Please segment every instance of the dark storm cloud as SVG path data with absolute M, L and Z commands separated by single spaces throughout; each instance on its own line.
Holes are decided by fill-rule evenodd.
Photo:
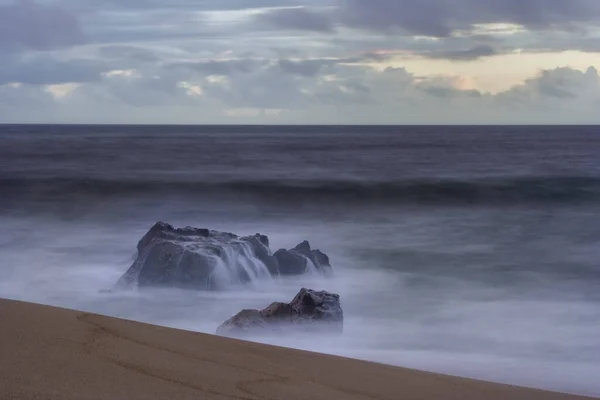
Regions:
M 257 15 L 254 19 L 254 23 L 260 26 L 263 25 L 268 28 L 292 30 L 303 30 L 310 31 L 329 32 L 333 31 L 334 26 L 332 18 L 328 14 L 321 12 L 313 11 L 303 8 L 291 8 L 287 9 L 277 9 L 264 12 Z
M 27 49 L 42 50 L 54 49 L 83 43 L 84 37 L 76 17 L 68 11 L 58 6 L 39 4 L 31 0 L 20 0 L 7 4 L 0 4 L 0 49 L 11 50 Z
M 529 29 L 574 29 L 590 24 L 597 24 L 600 20 L 600 1 L 596 0 L 341 0 L 340 19 L 348 26 L 382 32 L 400 30 L 412 35 L 424 35 L 436 37 L 448 37 L 456 30 L 470 29 L 474 24 L 489 23 L 511 23 L 523 25 Z

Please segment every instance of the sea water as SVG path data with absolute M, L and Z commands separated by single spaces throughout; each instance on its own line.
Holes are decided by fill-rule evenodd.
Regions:
M 346 321 L 342 337 L 255 337 L 261 342 L 506 383 L 600 396 L 600 129 L 595 127 L 319 127 L 45 126 L 0 125 L 0 297 L 30 301 L 213 334 L 219 324 L 243 308 L 262 308 L 274 301 L 290 301 L 302 286 L 340 293 Z M 276 280 L 258 271 L 251 283 L 231 286 L 220 292 L 199 292 L 168 289 L 109 291 L 134 260 L 137 242 L 156 221 L 250 235 L 258 232 L 269 236 L 272 249 L 289 248 L 305 240 L 329 255 L 336 274 L 327 278 L 314 274 Z

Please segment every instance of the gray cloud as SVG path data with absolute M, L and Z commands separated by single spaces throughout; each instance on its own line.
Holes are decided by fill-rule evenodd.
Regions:
M 364 64 L 401 61 L 403 57 L 468 61 L 505 54 L 517 48 L 529 53 L 567 50 L 600 51 L 600 39 L 593 30 L 600 22 L 600 0 L 247 0 L 118 0 L 46 0 L 0 1 L 0 103 L 11 112 L 0 110 L 0 121 L 17 114 L 15 104 L 20 104 L 22 115 L 45 115 L 72 117 L 104 120 L 118 114 L 119 118 L 143 120 L 164 113 L 164 122 L 176 116 L 188 122 L 228 122 L 226 109 L 283 109 L 281 122 L 384 122 L 389 123 L 416 122 L 420 115 L 436 121 L 494 121 L 501 116 L 513 120 L 541 117 L 542 112 L 560 115 L 561 108 L 579 106 L 581 113 L 598 114 L 588 108 L 600 99 L 597 72 L 568 69 L 549 70 L 497 95 L 458 89 L 454 81 L 432 76 L 415 76 L 403 68 L 373 69 Z M 492 22 L 524 24 L 527 30 L 509 35 L 491 30 L 472 31 L 473 25 Z M 45 84 L 80 83 L 68 96 L 57 98 L 45 91 Z M 136 70 L 131 76 L 102 74 L 111 70 Z M 413 36 L 436 36 L 436 41 Z M 219 79 L 207 78 L 211 75 L 226 77 Z M 16 81 L 23 85 L 5 85 Z
M 168 75 L 160 76 L 146 76 L 131 78 L 118 76 L 106 78 L 101 84 L 88 85 L 81 88 L 76 91 L 73 101 L 77 100 L 84 103 L 92 100 L 101 107 L 110 102 L 142 109 L 156 107 L 160 108 L 171 105 L 176 105 L 179 107 L 183 107 L 197 104 L 197 99 L 186 95 L 186 89 L 178 85 L 177 79 Z
M 45 91 L 40 86 L 26 85 L 15 87 L 0 85 L 0 121 L 7 122 L 31 122 L 31 110 L 33 109 L 48 117 L 60 107 L 54 100 L 51 94 Z
M 526 80 L 522 85 L 518 85 L 498 95 L 498 99 L 504 103 L 511 102 L 516 102 L 520 104 L 529 104 L 537 102 L 541 99 L 557 101 L 572 101 L 579 98 L 589 98 L 590 95 L 600 98 L 600 78 L 597 69 L 593 67 L 588 68 L 585 72 L 566 67 L 542 71 L 538 76 Z
M 319 58 L 299 60 L 280 59 L 278 62 L 279 68 L 286 73 L 307 77 L 314 77 L 325 72 L 328 73 L 334 73 L 336 68 L 342 65 L 351 65 L 364 63 L 385 61 L 391 58 L 391 55 L 372 53 L 366 53 L 362 55 L 342 58 Z
M 282 71 L 292 74 L 308 77 L 313 77 L 319 74 L 324 64 L 318 60 L 316 62 L 312 60 L 300 61 L 292 61 L 283 59 L 279 61 L 279 66 Z
M 428 78 L 418 77 L 401 68 L 391 68 L 381 71 L 359 66 L 346 67 L 338 64 L 330 79 L 323 79 L 321 74 L 296 80 L 294 75 L 282 70 L 276 62 L 265 66 L 230 75 L 225 83 L 207 81 L 198 76 L 194 84 L 201 88 L 201 92 L 190 94 L 188 90 L 180 85 L 180 76 L 170 69 L 133 77 L 123 76 L 106 77 L 101 81 L 84 83 L 66 97 L 54 100 L 34 85 L 0 86 L 0 120 L 14 120 L 18 114 L 28 118 L 32 115 L 44 122 L 60 116 L 64 119 L 86 119 L 90 121 L 116 121 L 117 115 L 126 122 L 150 122 L 225 123 L 234 121 L 227 111 L 238 109 L 268 110 L 279 109 L 278 117 L 269 117 L 269 113 L 258 112 L 258 117 L 235 116 L 235 121 L 243 123 L 398 123 L 529 123 L 536 122 L 572 123 L 578 121 L 599 122 L 595 109 L 600 98 L 600 80 L 596 69 L 591 68 L 584 72 L 568 68 L 548 70 L 498 95 L 484 94 L 474 90 L 462 90 L 454 86 L 451 79 L 440 77 Z M 30 113 L 29 102 L 35 107 L 35 113 Z
M 205 75 L 231 76 L 238 73 L 244 74 L 251 73 L 264 66 L 268 63 L 268 60 L 256 59 L 231 59 L 229 60 L 212 60 L 196 62 L 187 62 L 173 63 L 168 65 L 168 68 L 172 70 L 182 70 L 195 71 Z
M 445 50 L 432 52 L 423 54 L 426 58 L 437 59 L 445 59 L 457 61 L 469 61 L 476 60 L 480 58 L 487 57 L 499 54 L 493 47 L 486 45 L 481 45 L 465 50 Z
M 333 21 L 329 14 L 310 10 L 305 8 L 284 8 L 271 10 L 258 14 L 254 19 L 254 24 L 263 25 L 269 28 L 291 30 L 300 30 L 324 32 L 332 32 L 334 27 Z
M 64 9 L 53 5 L 38 4 L 32 0 L 19 0 L 12 4 L 0 5 L 0 49 L 11 50 L 27 49 L 46 50 L 69 46 L 84 43 L 84 37 L 76 16 Z
M 438 86 L 426 86 L 421 89 L 426 93 L 426 94 L 443 99 L 450 99 L 463 96 L 477 98 L 482 97 L 482 95 L 479 91 L 475 90 L 459 90 L 455 88 L 450 87 Z
M 213 60 L 194 62 L 180 62 L 168 64 L 167 68 L 170 70 L 184 70 L 197 72 L 203 75 L 207 75 L 230 76 L 238 74 L 250 74 L 262 69 L 266 71 L 277 69 L 286 74 L 307 77 L 315 77 L 325 72 L 329 73 L 333 73 L 336 67 L 346 64 L 351 65 L 371 61 L 379 61 L 384 60 L 386 56 L 368 53 L 362 56 L 342 58 L 321 58 L 294 60 L 293 59 L 281 58 L 274 60 L 266 58 L 258 58 L 254 57 L 223 60 Z
M 81 0 L 62 0 L 72 7 L 76 7 L 81 9 L 119 11 L 173 10 L 219 11 L 231 11 L 260 8 L 264 8 L 288 6 L 293 6 L 299 3 L 293 0 L 230 0 L 224 1 L 216 0 L 172 0 L 168 1 L 160 0 L 104 0 L 82 3 Z
M 523 25 L 530 29 L 573 29 L 590 23 L 596 25 L 600 20 L 600 3 L 596 0 L 501 0 L 375 0 L 342 0 L 341 19 L 348 26 L 382 32 L 403 31 L 408 34 L 438 37 L 449 37 L 454 30 L 470 29 L 474 24 L 489 23 L 513 23 Z
M 98 50 L 98 55 L 102 58 L 106 59 L 130 61 L 137 62 L 157 62 L 161 60 L 160 56 L 154 51 L 141 47 L 122 45 L 110 45 L 101 47 Z
M 5 58 L 0 64 L 0 84 L 13 83 L 21 83 L 35 85 L 44 85 L 51 84 L 72 83 L 93 82 L 101 80 L 102 74 L 110 69 L 107 65 L 96 60 L 76 59 L 66 60 L 62 60 L 49 56 L 39 56 L 32 58 L 29 57 L 25 58 L 16 56 Z

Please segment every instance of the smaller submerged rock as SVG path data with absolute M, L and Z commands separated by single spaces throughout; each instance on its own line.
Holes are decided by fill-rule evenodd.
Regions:
M 257 333 L 280 332 L 286 331 L 297 332 L 305 331 L 314 332 L 334 332 L 341 333 L 343 329 L 343 312 L 340 302 L 340 295 L 324 291 L 314 291 L 303 287 L 290 303 L 276 302 L 262 310 L 243 310 L 219 326 L 216 333 L 221 336 L 238 337 Z

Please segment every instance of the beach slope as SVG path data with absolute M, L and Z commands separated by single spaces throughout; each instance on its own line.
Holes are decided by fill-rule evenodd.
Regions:
M 0 398 L 4 400 L 15 399 L 65 400 L 108 399 L 114 400 L 223 399 L 321 400 L 354 399 L 426 400 L 431 399 L 458 400 L 537 400 L 584 399 L 579 397 L 514 387 L 409 370 L 390 366 L 239 341 L 208 335 L 159 327 L 86 313 L 0 299 Z

